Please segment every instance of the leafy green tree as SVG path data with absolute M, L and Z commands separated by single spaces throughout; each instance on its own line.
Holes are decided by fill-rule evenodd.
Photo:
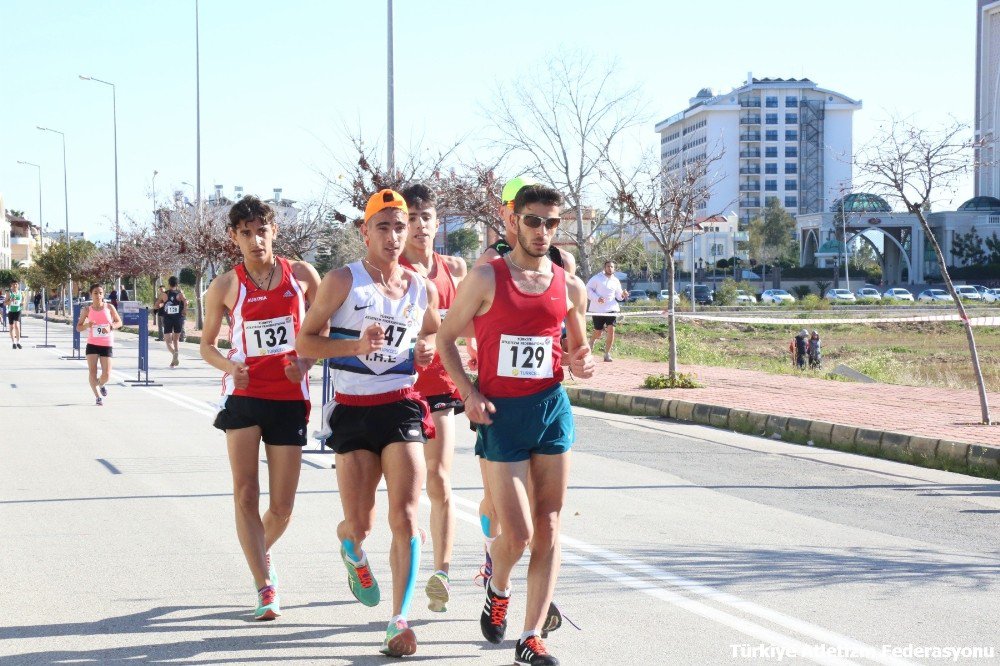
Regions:
M 448 233 L 447 246 L 446 250 L 450 254 L 468 258 L 475 255 L 480 246 L 480 241 L 478 233 L 474 230 L 467 227 L 463 227 Z
M 5 290 L 10 284 L 20 282 L 22 275 L 20 270 L 16 269 L 0 269 L 0 290 Z
M 790 261 L 793 266 L 798 261 L 798 246 L 795 236 L 795 218 L 783 208 L 775 196 L 768 200 L 763 217 L 757 217 L 748 224 L 750 258 L 760 264 L 766 266 Z
M 966 234 L 956 234 L 951 251 L 951 253 L 955 259 L 965 265 L 979 265 L 986 264 L 988 260 L 987 254 L 984 250 L 984 243 L 974 225 Z

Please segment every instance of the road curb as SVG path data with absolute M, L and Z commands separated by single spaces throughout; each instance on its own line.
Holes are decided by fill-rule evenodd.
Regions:
M 777 414 L 759 412 L 713 404 L 687 401 L 680 399 L 619 393 L 570 385 L 565 387 L 572 405 L 628 415 L 663 418 L 767 437 L 777 436 L 788 442 L 835 449 L 932 468 L 943 469 L 989 478 L 1000 478 L 1000 447 L 951 441 Z

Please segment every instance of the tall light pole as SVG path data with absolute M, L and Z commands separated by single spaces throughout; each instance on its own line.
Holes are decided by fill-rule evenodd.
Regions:
M 42 192 L 41 169 L 40 165 L 25 161 L 18 160 L 17 163 L 23 165 L 36 167 L 38 174 L 39 209 L 39 227 L 42 229 L 43 233 L 45 228 L 43 224 L 42 209 Z
M 67 263 L 69 271 L 68 284 L 68 297 L 72 306 L 73 299 L 72 260 L 68 216 L 68 186 L 65 136 L 64 132 L 39 126 L 35 128 L 41 131 L 53 132 L 60 135 L 62 140 L 64 175 L 64 201 L 65 211 L 64 211 L 67 258 Z M 70 318 L 72 318 L 72 307 L 70 307 Z
M 200 223 L 201 213 L 201 161 L 200 124 L 200 48 L 199 25 L 199 5 L 198 0 L 195 0 L 195 26 L 196 48 L 196 175 L 195 194 L 196 220 Z
M 116 89 L 115 84 L 90 76 L 78 75 L 81 80 L 97 82 L 111 87 L 113 104 L 113 130 L 114 152 L 114 176 L 115 198 L 115 241 L 116 259 L 119 263 L 121 259 L 120 246 L 119 198 L 118 163 L 117 138 L 116 99 Z M 122 278 L 119 270 L 116 281 L 116 290 L 120 297 L 122 286 Z
M 387 99 L 387 169 L 390 179 L 394 171 L 394 69 L 393 64 L 394 60 L 393 53 L 393 0 L 387 0 L 387 44 L 387 86 L 388 90 Z

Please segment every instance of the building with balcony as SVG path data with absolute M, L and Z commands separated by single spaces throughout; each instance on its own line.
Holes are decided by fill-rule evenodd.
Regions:
M 984 139 L 985 145 L 976 151 L 975 181 L 974 188 L 976 196 L 1000 197 L 1000 166 L 997 162 L 1000 152 L 994 141 L 1000 136 L 1000 0 L 976 0 L 977 22 L 975 114 L 974 124 L 976 139 Z
M 747 83 L 729 92 L 717 95 L 705 87 L 691 100 L 688 108 L 655 125 L 660 137 L 662 166 L 669 172 L 679 172 L 691 161 L 719 154 L 723 157 L 712 166 L 718 173 L 708 199 L 699 212 L 707 216 L 734 211 L 743 229 L 751 219 L 762 214 L 769 198 L 774 197 L 792 214 L 823 212 L 850 187 L 852 175 L 852 116 L 862 106 L 860 101 L 820 87 L 809 79 L 758 79 L 748 75 Z
M 41 250 L 41 229 L 22 216 L 15 215 L 6 210 L 4 216 L 9 229 L 9 249 L 10 255 L 8 267 L 19 265 L 26 268 L 31 266 Z
M 0 269 L 8 269 L 12 267 L 11 253 L 10 224 L 8 220 L 2 194 L 0 194 Z

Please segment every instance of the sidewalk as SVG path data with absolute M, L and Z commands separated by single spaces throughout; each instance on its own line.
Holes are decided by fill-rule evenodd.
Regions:
M 759 432 L 798 433 L 800 439 L 815 439 L 817 444 L 867 445 L 871 448 L 897 448 L 903 451 L 996 467 L 1000 462 L 1000 426 L 980 426 L 980 408 L 977 391 L 882 384 L 862 384 L 766 373 L 757 371 L 703 366 L 678 366 L 679 371 L 694 374 L 702 389 L 642 389 L 644 377 L 669 371 L 666 363 L 617 358 L 612 362 L 603 362 L 598 354 L 596 377 L 587 381 L 566 381 L 573 404 L 634 413 L 660 415 L 736 429 L 746 424 Z M 988 393 L 993 421 L 1000 420 L 1000 393 Z M 638 396 L 640 400 L 627 400 L 627 396 Z

